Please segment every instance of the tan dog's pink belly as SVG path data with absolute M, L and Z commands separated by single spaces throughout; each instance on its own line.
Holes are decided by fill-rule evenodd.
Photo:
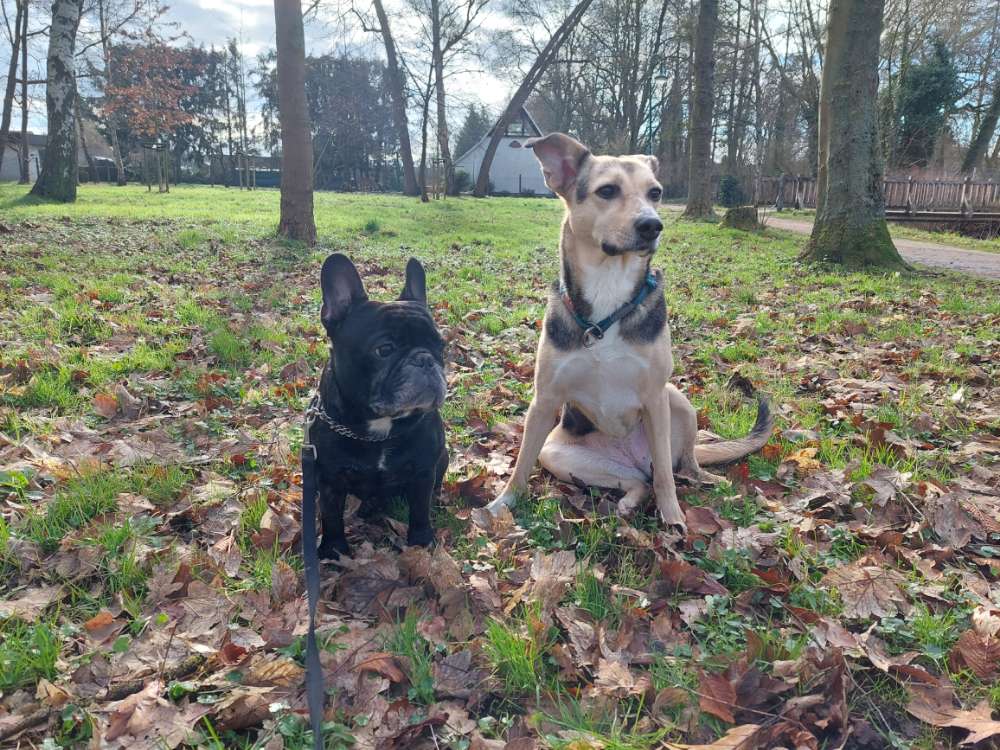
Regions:
M 582 448 L 601 455 L 613 462 L 626 466 L 632 466 L 646 477 L 648 482 L 652 476 L 652 456 L 643 423 L 640 419 L 626 436 L 618 437 L 595 431 L 575 439 L 576 444 Z

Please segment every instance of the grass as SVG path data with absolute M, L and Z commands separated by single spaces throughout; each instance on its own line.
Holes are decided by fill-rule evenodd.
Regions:
M 748 234 L 668 219 L 657 264 L 667 277 L 677 380 L 710 430 L 724 437 L 742 436 L 755 422 L 756 405 L 726 386 L 737 371 L 769 393 L 782 431 L 765 452 L 729 469 L 728 481 L 714 487 L 678 486 L 685 503 L 714 512 L 727 530 L 672 550 L 727 588 L 727 594 L 662 593 L 659 561 L 669 551 L 652 508 L 627 522 L 609 513 L 618 493 L 582 490 L 540 474 L 514 510 L 518 530 L 502 540 L 477 532 L 469 510 L 493 492 L 519 442 L 508 426 L 521 422 L 531 391 L 531 363 L 547 288 L 557 273 L 559 202 L 536 199 L 450 199 L 423 204 L 393 195 L 316 194 L 317 249 L 273 240 L 279 193 L 182 186 L 165 196 L 134 188 L 83 185 L 78 203 L 59 206 L 24 198 L 23 189 L 0 184 L 0 214 L 14 232 L 3 237 L 0 297 L 0 451 L 11 463 L 0 467 L 0 600 L 45 582 L 65 587 L 65 597 L 34 622 L 0 621 L 0 654 L 4 693 L 85 666 L 97 653 L 81 634 L 84 621 L 106 608 L 125 621 L 125 655 L 152 648 L 150 663 L 163 663 L 163 644 L 152 639 L 174 625 L 186 590 L 239 607 L 219 632 L 241 644 L 266 631 L 268 646 L 254 649 L 302 664 L 302 638 L 280 641 L 299 622 L 298 481 L 295 455 L 302 438 L 300 416 L 328 349 L 318 318 L 317 268 L 327 253 L 342 250 L 358 261 L 373 299 L 396 298 L 409 256 L 425 262 L 432 309 L 449 343 L 449 399 L 444 410 L 453 464 L 435 519 L 441 551 L 452 556 L 465 586 L 446 617 L 424 581 L 400 589 L 416 601 L 356 617 L 337 609 L 336 659 L 362 644 L 392 653 L 407 677 L 385 695 L 419 721 L 439 711 L 434 667 L 445 655 L 469 649 L 476 667 L 492 674 L 470 716 L 484 734 L 497 739 L 522 718 L 553 747 L 573 747 L 573 731 L 599 747 L 633 750 L 661 742 L 707 743 L 724 733 L 717 720 L 697 716 L 698 668 L 716 673 L 756 644 L 769 655 L 757 664 L 766 673 L 775 659 L 794 660 L 809 641 L 794 607 L 836 620 L 844 615 L 842 595 L 819 584 L 825 572 L 856 560 L 877 546 L 862 524 L 879 513 L 869 488 L 853 488 L 853 508 L 813 508 L 806 518 L 792 500 L 812 474 L 843 469 L 850 484 L 888 468 L 945 486 L 983 466 L 962 448 L 1000 430 L 989 385 L 1000 375 L 992 358 L 1000 301 L 992 283 L 950 275 L 932 277 L 845 273 L 795 262 L 804 238 L 783 233 Z M 680 639 L 630 668 L 660 689 L 679 688 L 690 696 L 651 723 L 650 706 L 636 695 L 598 707 L 589 699 L 596 663 L 570 676 L 555 656 L 570 645 L 560 620 L 522 594 L 536 555 L 558 553 L 576 558 L 553 606 L 578 607 L 599 626 L 603 647 L 617 649 L 619 631 L 645 636 L 657 614 L 671 614 Z M 961 576 L 950 574 L 933 599 L 918 593 L 932 583 L 910 570 L 911 615 L 843 626 L 873 628 L 894 653 L 916 650 L 924 667 L 948 675 L 948 650 L 971 620 Z M 215 710 L 197 725 L 205 746 L 252 748 L 279 736 L 286 747 L 308 747 L 310 734 L 300 716 L 280 705 L 247 731 L 227 729 Z M 387 519 L 351 527 L 352 546 L 395 558 L 396 532 Z M 61 718 L 67 745 L 96 735 L 100 703 L 80 699 Z M 329 747 L 348 747 L 344 735 L 372 733 L 343 691 L 329 696 L 338 713 Z M 212 706 L 240 679 L 240 666 L 226 665 L 196 684 L 187 699 Z M 124 388 L 135 400 L 136 415 L 101 416 L 96 398 Z M 965 702 L 1000 699 L 1000 691 L 966 675 L 952 675 Z M 830 378 L 891 383 L 893 387 L 843 398 L 826 384 Z M 867 422 L 882 422 L 916 449 L 869 444 Z M 926 740 L 913 722 L 884 727 L 872 711 L 878 730 L 915 744 Z M 764 587 L 760 569 L 788 574 L 787 594 Z M 867 684 L 873 700 L 898 698 L 890 681 Z M 810 450 L 819 468 L 798 470 L 787 459 Z M 905 542 L 912 549 L 935 540 L 926 524 Z M 503 607 L 480 611 L 482 587 L 495 591 Z M 406 503 L 389 503 L 388 517 L 406 522 Z M 483 487 L 460 491 L 456 483 L 483 475 Z M 695 603 L 706 610 L 680 621 L 680 608 Z M 332 567 L 325 591 L 340 594 Z

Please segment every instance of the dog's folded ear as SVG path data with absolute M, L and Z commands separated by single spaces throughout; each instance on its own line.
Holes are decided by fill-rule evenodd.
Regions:
M 410 258 L 406 268 L 406 278 L 404 287 L 400 295 L 399 300 L 416 302 L 426 306 L 427 302 L 426 297 L 426 281 L 424 268 L 420 262 L 414 258 Z
M 542 168 L 546 183 L 556 194 L 566 197 L 571 192 L 583 163 L 591 155 L 587 147 L 568 135 L 557 132 L 540 137 L 526 140 L 524 146 L 532 149 Z
M 368 300 L 363 283 L 354 264 L 343 254 L 337 253 L 329 256 L 324 263 L 321 272 L 321 285 L 323 300 L 321 319 L 324 327 L 331 332 L 346 316 L 353 304 Z
M 658 159 L 654 156 L 646 154 L 633 154 L 629 158 L 644 162 L 650 169 L 654 175 L 658 177 L 659 163 Z

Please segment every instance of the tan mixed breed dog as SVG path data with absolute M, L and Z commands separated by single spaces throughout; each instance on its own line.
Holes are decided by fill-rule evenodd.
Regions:
M 523 440 L 510 482 L 489 507 L 493 513 L 511 505 L 525 488 L 536 461 L 561 480 L 624 490 L 618 512 L 629 515 L 647 498 L 651 487 L 664 523 L 684 529 L 685 519 L 678 502 L 674 479 L 675 470 L 697 481 L 718 481 L 700 466 L 728 463 L 764 447 L 774 426 L 765 400 L 760 400 L 755 428 L 743 439 L 699 445 L 696 412 L 686 397 L 668 381 L 674 368 L 661 272 L 651 273 L 650 265 L 663 227 L 657 212 L 662 190 L 656 178 L 657 162 L 653 156 L 596 156 L 567 134 L 555 133 L 525 142 L 540 161 L 547 185 L 563 200 L 566 209 L 560 240 L 561 278 L 550 295 L 536 357 L 534 397 L 527 412 Z

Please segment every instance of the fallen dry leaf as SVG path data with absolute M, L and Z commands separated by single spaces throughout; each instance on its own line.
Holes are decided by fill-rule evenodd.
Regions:
M 953 689 L 949 686 L 940 687 L 916 684 L 909 687 L 911 698 L 906 710 L 922 721 L 937 727 L 952 727 L 965 730 L 970 733 L 962 740 L 961 745 L 972 745 L 1000 735 L 1000 721 L 993 720 L 990 704 L 986 701 L 981 701 L 973 710 L 965 710 L 956 706 L 956 697 Z
M 30 622 L 37 620 L 45 610 L 62 596 L 62 586 L 40 586 L 28 590 L 18 597 L 12 599 L 0 600 L 0 619 L 17 618 Z
M 831 569 L 820 581 L 820 585 L 839 592 L 844 605 L 844 616 L 854 619 L 876 618 L 889 617 L 909 611 L 910 605 L 900 587 L 905 583 L 905 576 L 885 564 L 873 564 L 866 556 L 851 564 Z
M 979 633 L 974 628 L 963 632 L 949 654 L 949 665 L 955 672 L 967 668 L 982 680 L 994 680 L 1000 673 L 1000 638 Z
M 717 717 L 730 724 L 735 723 L 734 711 L 737 699 L 735 688 L 727 677 L 723 674 L 712 674 L 703 671 L 699 672 L 699 707 L 705 712 Z
M 758 746 L 756 740 L 761 728 L 758 724 L 744 724 L 730 729 L 725 735 L 714 742 L 707 744 L 687 744 L 667 742 L 663 746 L 669 750 L 757 750 Z

